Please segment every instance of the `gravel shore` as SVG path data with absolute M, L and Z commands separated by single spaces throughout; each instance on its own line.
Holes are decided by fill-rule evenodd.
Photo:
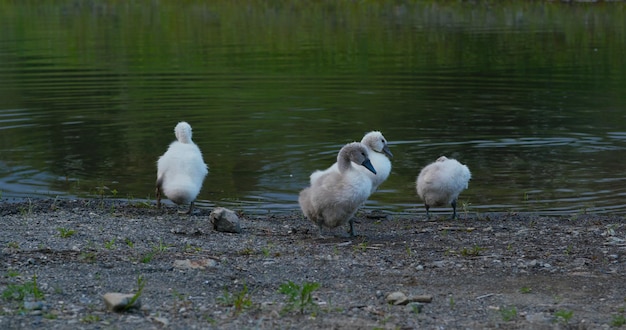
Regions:
M 298 212 L 260 215 L 240 214 L 242 233 L 216 232 L 208 220 L 211 210 L 197 208 L 192 215 L 179 215 L 173 207 L 157 209 L 150 203 L 103 200 L 37 200 L 25 203 L 1 203 L 0 260 L 0 329 L 155 329 L 415 329 L 501 328 L 516 329 L 592 329 L 618 327 L 626 323 L 626 224 L 624 216 L 584 214 L 550 217 L 529 213 L 462 213 L 459 220 L 449 221 L 446 214 L 426 220 L 424 214 L 400 215 L 369 211 L 358 212 L 355 227 L 358 237 L 341 238 L 343 229 L 334 230 L 336 237 L 318 238 L 318 230 Z M 108 292 L 134 293 L 142 307 L 122 312 L 108 311 L 102 297 Z M 399 298 L 389 301 L 391 293 Z

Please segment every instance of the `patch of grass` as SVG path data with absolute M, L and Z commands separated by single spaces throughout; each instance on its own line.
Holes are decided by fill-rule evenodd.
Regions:
M 53 201 L 51 207 L 50 205 L 50 210 L 52 211 L 56 211 L 58 208 L 57 204 L 59 200 L 59 196 L 57 195 Z
M 19 243 L 14 241 L 10 241 L 12 242 L 7 243 L 7 247 L 11 249 L 19 249 Z
M 152 208 L 153 206 L 150 201 L 152 200 L 152 198 L 149 194 L 144 201 L 139 201 L 135 200 L 134 196 L 130 195 L 127 195 L 127 200 L 129 200 L 129 204 L 137 208 Z
M 105 242 L 104 246 L 105 248 L 110 250 L 114 248 L 115 240 L 115 238 L 111 239 L 110 241 L 106 242 Z
M 147 263 L 151 262 L 153 258 L 156 253 L 154 252 L 150 252 L 142 256 L 139 260 L 142 263 Z
M 271 249 L 273 248 L 273 244 L 269 243 L 266 247 L 262 248 L 262 252 L 265 257 L 269 257 L 271 253 Z
M 192 301 L 187 298 L 185 294 L 177 292 L 176 290 L 173 290 L 172 294 L 175 298 L 175 302 L 173 306 L 173 310 L 178 311 L 182 309 L 182 308 L 189 309 L 193 308 L 192 305 L 193 305 Z
M 165 244 L 161 242 L 163 241 L 159 240 L 158 244 L 153 245 L 153 251 L 159 253 L 165 252 L 170 246 L 166 244 Z
M 45 313 L 44 315 L 43 313 L 43 318 L 51 320 L 54 320 L 58 318 L 58 315 L 54 313 Z
M 96 253 L 94 252 L 81 252 L 79 256 L 79 259 L 85 262 L 89 263 L 93 263 L 96 261 L 97 257 Z
M 573 311 L 563 310 L 559 310 L 554 313 L 555 321 L 557 322 L 568 323 L 569 321 L 573 316 Z
M 153 206 L 150 202 L 146 201 L 141 201 L 140 202 L 136 202 L 132 205 L 135 207 L 140 208 L 152 208 Z
M 170 247 L 169 245 L 165 244 L 160 240 L 159 240 L 158 244 L 154 244 L 151 251 L 143 255 L 138 260 L 142 263 L 148 263 L 152 261 L 152 260 L 155 256 L 164 252 Z
M 513 307 L 507 308 L 504 307 L 500 308 L 500 316 L 501 314 L 503 320 L 506 322 L 514 320 L 518 315 L 517 311 L 515 307 Z
M 188 243 L 183 247 L 183 251 L 187 253 L 198 253 L 202 251 L 202 248 L 200 247 L 194 246 L 189 243 Z
M 31 297 L 37 301 L 44 299 L 44 294 L 38 286 L 37 279 L 37 274 L 33 275 L 33 276 L 31 281 L 21 284 L 11 283 L 7 284 L 6 288 L 2 291 L 2 298 L 7 301 L 24 301 L 24 298 Z
M 134 306 L 136 302 L 140 297 L 142 293 L 145 286 L 146 282 L 143 276 L 139 275 L 137 279 L 137 285 L 138 287 L 136 292 L 131 299 L 127 302 L 129 303 L 125 306 L 125 310 L 128 310 L 133 308 L 136 306 Z
M 237 252 L 241 255 L 245 256 L 249 256 L 254 254 L 254 250 L 248 247 L 247 247 Z
M 86 323 L 93 323 L 101 321 L 101 318 L 97 315 L 89 314 L 80 319 L 81 322 Z
M 19 210 L 21 215 L 24 216 L 28 216 L 32 215 L 34 208 L 34 206 L 32 200 L 29 198 L 26 206 L 20 206 Z
M 461 207 L 462 211 L 465 215 L 465 219 L 467 219 L 469 214 L 469 209 L 472 204 L 468 201 L 462 201 L 461 203 Z
M 470 257 L 479 256 L 481 252 L 485 250 L 486 249 L 475 245 L 474 247 L 470 248 L 465 248 L 465 247 L 460 251 L 460 255 L 466 257 Z
M 20 275 L 20 273 L 14 270 L 8 270 L 6 274 L 7 277 L 12 278 L 16 277 Z
M 225 288 L 222 296 L 217 298 L 217 300 L 221 305 L 225 306 L 234 307 L 234 314 L 239 314 L 245 309 L 250 308 L 253 304 L 248 291 L 247 285 L 244 284 L 242 290 L 233 294 L 229 293 Z
M 291 281 L 289 281 L 280 285 L 279 289 L 279 293 L 285 294 L 287 297 L 287 304 L 285 308 L 288 311 L 295 310 L 299 310 L 300 314 L 304 314 L 305 309 L 308 307 L 317 307 L 317 305 L 313 302 L 312 297 L 312 292 L 316 290 L 320 287 L 320 284 L 315 282 L 305 282 L 301 285 L 297 285 Z
M 367 250 L 368 244 L 367 242 L 362 242 L 358 244 L 353 246 L 353 248 L 356 253 L 356 251 L 365 252 Z
M 125 242 L 128 247 L 133 248 L 134 248 L 134 242 L 129 238 L 125 238 Z
M 614 315 L 611 321 L 611 326 L 616 327 L 620 327 L 626 324 L 626 317 L 625 317 L 622 315 Z
M 528 287 L 524 287 L 520 288 L 520 293 L 525 294 L 531 293 L 532 291 L 532 289 Z
M 68 238 L 70 237 L 76 233 L 75 231 L 76 230 L 59 227 L 57 229 L 61 238 Z

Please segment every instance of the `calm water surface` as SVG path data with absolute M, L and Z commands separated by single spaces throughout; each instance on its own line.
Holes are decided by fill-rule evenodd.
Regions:
M 155 162 L 174 138 L 173 127 L 181 120 L 188 121 L 211 169 L 198 200 L 199 207 L 227 206 L 254 212 L 297 210 L 297 193 L 307 185 L 310 172 L 331 165 L 341 145 L 359 139 L 369 130 L 381 130 L 390 142 L 394 155 L 392 175 L 369 200 L 366 207 L 405 213 L 424 212 L 414 189 L 414 180 L 422 167 L 444 154 L 468 165 L 473 175 L 470 186 L 459 198 L 470 212 L 527 211 L 556 215 L 579 212 L 626 213 L 626 21 L 624 4 L 563 4 L 526 2 L 484 5 L 429 1 L 386 4 L 325 1 L 317 2 L 175 2 L 61 1 L 45 5 L 0 0 L 0 198 L 9 201 L 41 197 L 100 197 L 142 200 L 154 200 Z

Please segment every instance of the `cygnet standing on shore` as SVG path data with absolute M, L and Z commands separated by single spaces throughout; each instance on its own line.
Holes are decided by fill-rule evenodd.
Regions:
M 300 192 L 298 202 L 305 216 L 319 227 L 321 238 L 322 234 L 322 227 L 334 228 L 349 222 L 349 234 L 354 237 L 353 216 L 360 205 L 366 201 L 370 194 L 372 187 L 372 182 L 365 173 L 350 164 L 353 162 L 376 174 L 376 170 L 371 164 L 366 146 L 354 141 L 342 147 L 337 156 L 337 171 L 329 171 L 323 174 L 312 183 L 310 187 L 306 188 Z
M 353 166 L 358 170 L 366 174 L 372 182 L 372 187 L 370 195 L 376 191 L 379 185 L 383 183 L 389 176 L 391 169 L 391 163 L 390 158 L 394 158 L 390 150 L 387 141 L 380 131 L 371 131 L 362 138 L 361 142 L 368 150 L 368 155 L 373 167 L 376 169 L 376 173 L 373 173 L 366 168 L 358 165 Z M 313 182 L 323 175 L 331 171 L 338 171 L 338 166 L 336 162 L 333 165 L 325 170 L 318 170 L 312 173 L 310 177 L 310 183 L 313 184 Z
M 192 140 L 192 130 L 190 125 L 186 122 L 179 122 L 174 129 L 177 141 L 172 142 L 166 152 L 158 159 L 157 166 L 156 196 L 157 200 L 157 207 L 160 207 L 161 193 L 176 204 L 190 204 L 189 209 L 186 213 L 191 213 L 195 200 L 199 193 L 205 178 L 208 173 L 208 166 L 204 163 L 201 151 L 198 147 Z
M 442 155 L 434 162 L 428 165 L 422 169 L 416 181 L 416 185 L 417 193 L 424 202 L 426 210 L 427 218 L 430 218 L 429 212 L 429 208 L 433 206 L 444 206 L 450 204 L 454 210 L 451 219 L 456 218 L 456 209 L 458 196 L 463 190 L 468 188 L 468 183 L 471 177 L 471 174 L 468 167 L 460 163 L 454 159 L 449 159 Z

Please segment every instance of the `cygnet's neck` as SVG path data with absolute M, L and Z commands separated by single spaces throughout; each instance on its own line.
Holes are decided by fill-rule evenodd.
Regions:
M 351 167 L 351 161 L 349 156 L 348 153 L 341 153 L 338 158 L 337 163 L 339 172 L 343 172 L 349 170 Z

